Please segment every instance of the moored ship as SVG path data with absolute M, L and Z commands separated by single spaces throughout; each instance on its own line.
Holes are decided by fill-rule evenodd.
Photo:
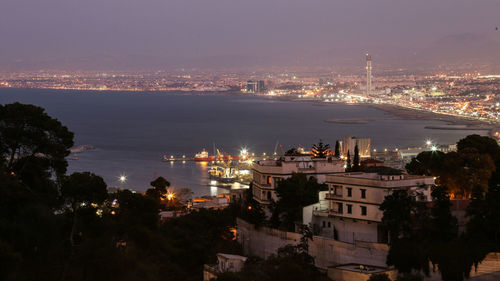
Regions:
M 199 153 L 195 154 L 194 159 L 194 161 L 200 161 L 198 162 L 209 161 L 215 161 L 215 156 L 210 156 L 206 150 L 204 149 Z
M 214 161 L 224 161 L 239 160 L 241 156 L 233 156 L 220 153 L 219 152 L 217 156 L 210 156 L 207 151 L 204 148 L 202 151 L 196 154 L 195 155 L 193 159 L 195 161 L 202 162 L 207 161 L 205 162 Z

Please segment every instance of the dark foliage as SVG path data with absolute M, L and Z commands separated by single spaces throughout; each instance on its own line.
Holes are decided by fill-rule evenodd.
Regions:
M 218 211 L 203 210 L 159 224 L 158 215 L 160 207 L 158 199 L 126 190 L 113 194 L 108 194 L 106 185 L 101 177 L 88 172 L 64 175 L 67 164 L 65 157 L 73 143 L 72 134 L 56 120 L 46 115 L 42 109 L 35 106 L 15 104 L 0 107 L 0 147 L 4 161 L 0 162 L 0 280 L 93 280 L 202 280 L 202 264 L 210 262 L 210 256 L 214 256 L 216 252 L 240 253 L 240 249 L 236 242 L 230 229 L 234 224 L 234 217 L 230 210 Z M 161 178 L 151 184 L 161 192 L 170 184 Z
M 437 151 L 430 151 L 422 152 L 407 165 L 406 168 L 410 174 L 434 176 L 437 178 L 437 185 L 447 186 L 453 198 L 470 198 L 473 187 L 480 187 L 484 193 L 491 186 L 500 183 L 500 173 L 496 173 L 496 167 L 500 165 L 500 146 L 497 145 L 496 141 L 490 138 L 477 135 L 471 135 L 459 141 L 457 145 L 457 152 L 452 152 L 444 153 Z
M 331 280 L 319 271 L 314 265 L 314 259 L 306 252 L 302 248 L 298 246 L 287 245 L 279 249 L 277 254 L 274 254 L 265 260 L 254 258 L 249 258 L 244 267 L 240 273 L 224 273 L 219 276 L 217 280 L 244 281 L 273 281 L 277 280 L 298 281 L 308 280 L 315 281 L 326 281 Z
M 337 159 L 338 158 L 340 157 L 340 144 L 338 140 L 337 140 L 335 144 L 335 148 L 334 155 Z
M 352 165 L 351 171 L 355 172 L 360 170 L 360 162 L 359 149 L 357 144 L 356 143 L 354 151 L 354 155 Z
M 328 150 L 330 147 L 330 145 L 328 144 L 324 144 L 321 139 L 318 144 L 314 144 L 312 150 L 314 157 L 319 158 L 326 158 L 328 155 Z
M 302 208 L 304 207 L 318 202 L 318 191 L 326 189 L 326 185 L 318 183 L 315 177 L 307 177 L 307 175 L 302 173 L 294 173 L 290 178 L 280 181 L 277 186 L 275 191 L 279 199 L 275 204 L 271 220 L 272 225 L 290 231 L 294 231 L 295 222 L 302 220 Z

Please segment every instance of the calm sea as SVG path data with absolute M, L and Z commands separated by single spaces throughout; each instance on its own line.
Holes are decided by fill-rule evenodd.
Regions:
M 422 145 L 427 138 L 441 144 L 450 144 L 469 134 L 476 133 L 485 135 L 485 131 L 439 130 L 424 129 L 429 125 L 443 125 L 441 121 L 417 120 L 388 120 L 372 121 L 365 124 L 348 124 L 326 123 L 325 119 L 344 118 L 383 117 L 389 113 L 366 106 L 360 106 L 286 101 L 252 97 L 206 94 L 101 92 L 22 89 L 0 89 L 0 103 L 5 104 L 17 101 L 42 106 L 52 116 L 57 118 L 75 134 L 76 145 L 92 144 L 96 149 L 79 154 L 77 160 L 70 160 L 70 171 L 91 171 L 103 177 L 109 186 L 121 186 L 144 191 L 155 177 L 162 176 L 168 179 L 175 188 L 188 187 L 197 195 L 215 194 L 224 190 L 209 185 L 206 166 L 197 163 L 161 162 L 163 154 L 190 157 L 204 148 L 211 152 L 214 143 L 226 153 L 237 154 L 241 147 L 247 147 L 252 154 L 273 153 L 277 140 L 285 150 L 293 146 L 302 145 L 307 148 L 320 139 L 331 144 L 347 135 L 363 136 L 372 138 L 372 148 L 390 149 Z M 127 181 L 122 185 L 118 179 L 120 175 L 127 175 Z

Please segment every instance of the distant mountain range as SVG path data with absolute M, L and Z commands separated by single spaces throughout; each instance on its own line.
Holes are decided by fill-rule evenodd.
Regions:
M 431 70 L 441 69 L 445 66 L 452 68 L 473 70 L 480 69 L 484 71 L 500 73 L 500 31 L 493 30 L 483 34 L 471 33 L 455 34 L 443 37 L 426 46 L 402 47 L 396 45 L 376 46 L 356 46 L 351 48 L 324 46 L 319 46 L 315 49 L 309 48 L 294 48 L 256 55 L 240 54 L 236 53 L 207 56 L 178 57 L 173 54 L 169 56 L 142 54 L 121 55 L 117 54 L 104 54 L 75 57 L 50 57 L 41 59 L 23 60 L 11 58 L 0 60 L 0 70 L 9 71 L 49 69 L 76 70 L 124 70 L 124 71 L 165 69 L 185 67 L 234 69 L 249 70 L 257 68 L 282 67 L 292 66 L 296 67 L 331 66 L 339 70 L 358 73 L 364 71 L 364 53 L 369 52 L 373 55 L 374 67 L 374 73 L 382 69 L 395 69 L 404 68 L 410 71 L 426 69 Z

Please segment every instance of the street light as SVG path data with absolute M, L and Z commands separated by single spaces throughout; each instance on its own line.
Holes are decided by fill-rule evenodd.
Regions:
M 167 199 L 170 201 L 171 200 L 175 197 L 174 194 L 174 193 L 169 192 L 167 195 Z
M 121 175 L 120 177 L 119 175 L 119 180 L 122 184 L 126 182 L 127 181 L 127 177 L 125 175 Z

